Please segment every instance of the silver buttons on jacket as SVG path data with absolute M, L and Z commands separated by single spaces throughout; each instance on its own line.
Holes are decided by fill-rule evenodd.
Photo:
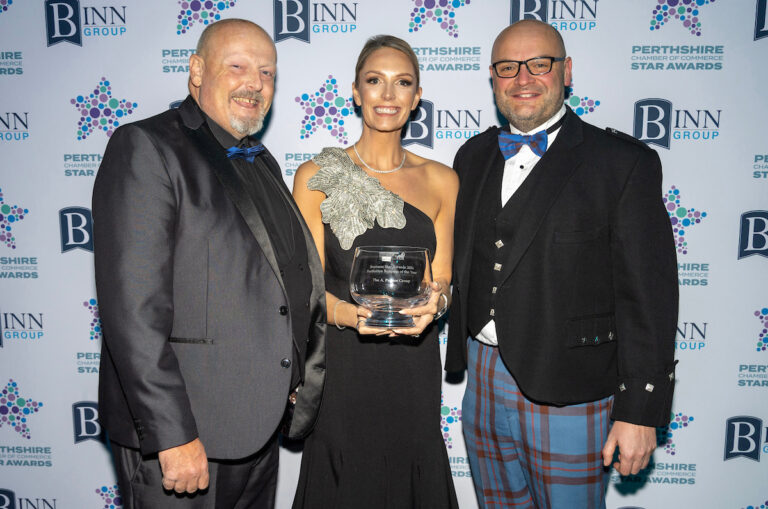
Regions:
M 498 263 L 495 263 L 494 266 L 494 271 L 500 271 L 502 267 L 502 264 Z
M 499 239 L 495 242 L 495 246 L 500 249 L 500 247 L 501 249 L 504 245 L 503 241 Z

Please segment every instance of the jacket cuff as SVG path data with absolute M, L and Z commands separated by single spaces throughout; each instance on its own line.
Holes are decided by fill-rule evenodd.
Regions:
M 664 427 L 670 422 L 671 409 L 675 380 L 675 362 L 667 367 L 664 374 L 646 376 L 641 378 L 630 378 L 620 377 L 614 396 L 614 403 L 611 418 L 615 421 L 621 421 L 639 425 L 654 427 Z

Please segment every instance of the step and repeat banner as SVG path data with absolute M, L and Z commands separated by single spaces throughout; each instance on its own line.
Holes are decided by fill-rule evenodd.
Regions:
M 93 278 L 91 191 L 106 143 L 116 127 L 161 112 L 186 96 L 188 60 L 205 25 L 221 18 L 238 17 L 253 20 L 273 35 L 279 55 L 277 93 L 263 140 L 281 163 L 289 187 L 296 168 L 326 146 L 348 146 L 358 138 L 362 125 L 350 99 L 356 56 L 367 38 L 384 32 L 409 40 L 419 58 L 424 98 L 402 141 L 409 150 L 450 165 L 461 143 L 500 121 L 493 102 L 488 68 L 492 41 L 501 29 L 520 18 L 539 18 L 560 30 L 573 61 L 574 82 L 566 103 L 587 122 L 632 134 L 659 152 L 664 168 L 663 195 L 676 236 L 681 304 L 676 342 L 678 382 L 669 426 L 658 430 L 659 445 L 648 468 L 633 477 L 610 476 L 608 508 L 663 509 L 689 507 L 736 509 L 768 507 L 768 137 L 765 132 L 768 115 L 768 24 L 766 0 L 154 0 L 0 0 L 0 469 L 0 509 L 121 508 L 122 503 L 98 415 L 97 386 L 101 331 Z M 462 509 L 477 508 L 461 428 L 462 383 L 444 382 L 440 423 Z M 299 447 L 282 449 L 277 507 L 290 508 L 300 461 Z

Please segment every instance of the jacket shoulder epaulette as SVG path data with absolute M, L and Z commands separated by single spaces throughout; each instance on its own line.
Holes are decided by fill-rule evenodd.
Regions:
M 636 138 L 628 134 L 611 127 L 606 127 L 605 130 L 608 133 L 621 139 L 635 144 L 643 147 L 648 150 L 652 150 L 647 144 Z

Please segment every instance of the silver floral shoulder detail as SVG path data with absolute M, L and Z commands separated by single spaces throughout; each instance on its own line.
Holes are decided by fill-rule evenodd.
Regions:
M 401 229 L 405 226 L 406 220 L 403 212 L 404 202 L 400 197 L 384 188 L 377 179 L 368 175 L 352 161 L 343 149 L 336 147 L 327 147 L 312 159 L 320 168 L 316 174 L 307 181 L 308 189 L 322 191 L 327 197 L 321 204 L 322 221 L 330 226 L 344 250 L 350 249 L 356 237 L 373 227 L 375 220 L 381 227 Z

